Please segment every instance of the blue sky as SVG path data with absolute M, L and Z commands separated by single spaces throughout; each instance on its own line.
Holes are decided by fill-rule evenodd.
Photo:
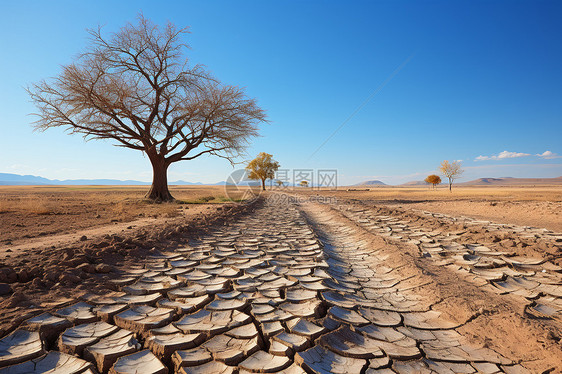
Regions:
M 191 26 L 189 59 L 202 64 L 225 83 L 243 86 L 268 113 L 270 121 L 248 150 L 249 158 L 262 151 L 272 153 L 285 169 L 338 169 L 340 185 L 375 179 L 393 184 L 422 179 L 444 160 L 462 160 L 465 170 L 463 181 L 481 177 L 561 177 L 562 171 L 562 104 L 562 1 L 335 1 L 118 1 L 33 1 L 0 3 L 0 132 L 0 172 L 37 175 L 59 179 L 100 178 L 151 180 L 150 162 L 140 152 L 113 147 L 110 142 L 89 141 L 55 128 L 43 133 L 32 131 L 34 107 L 23 87 L 60 73 L 60 66 L 71 62 L 86 47 L 86 29 L 102 25 L 108 34 L 129 22 L 135 22 L 139 12 L 161 26 L 168 20 L 179 26 Z M 172 165 L 169 178 L 210 183 L 225 180 L 233 169 L 226 160 L 207 157 Z M 311 157 L 312 153 L 345 122 L 339 130 Z

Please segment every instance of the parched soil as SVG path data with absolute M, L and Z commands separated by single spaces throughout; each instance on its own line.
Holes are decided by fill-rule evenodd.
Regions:
M 385 238 L 388 244 L 398 245 L 400 255 L 409 254 L 413 263 L 429 279 L 426 289 L 427 295 L 440 295 L 431 309 L 439 310 L 455 321 L 467 321 L 457 330 L 471 342 L 483 345 L 509 357 L 520 357 L 533 372 L 542 372 L 549 364 L 551 370 L 560 370 L 560 339 L 562 335 L 562 271 L 562 234 L 511 225 L 497 225 L 475 220 L 454 218 L 437 214 L 413 212 L 407 209 L 399 209 L 351 200 L 339 200 L 337 204 L 330 205 L 333 212 L 353 222 L 363 230 Z M 545 358 L 545 350 L 550 352 Z
M 92 243 L 101 238 L 129 236 L 134 236 L 137 231 L 145 229 L 151 230 L 155 225 L 159 227 L 163 225 L 172 226 L 186 222 L 210 214 L 214 214 L 218 210 L 222 210 L 224 204 L 198 204 L 190 206 L 187 210 L 182 206 L 174 206 L 175 211 L 173 215 L 167 215 L 161 216 L 157 215 L 150 217 L 140 217 L 136 219 L 124 222 L 117 220 L 104 225 L 96 223 L 95 225 L 72 231 L 61 227 L 61 233 L 49 235 L 43 235 L 31 238 L 22 238 L 12 241 L 7 244 L 0 245 L 0 260 L 12 258 L 17 258 L 23 252 L 35 253 L 39 250 L 45 248 L 61 249 L 78 244 L 82 245 Z M 60 222 L 55 225 L 59 226 Z
M 382 187 L 359 191 L 353 187 L 351 192 L 343 187 L 335 191 L 311 189 L 297 189 L 299 195 L 308 197 L 317 195 L 343 199 L 356 199 L 363 202 L 383 206 L 387 205 L 394 208 L 415 209 L 458 216 L 463 216 L 500 223 L 505 223 L 549 229 L 558 232 L 562 232 L 562 185 L 553 186 L 522 186 L 500 187 L 491 186 L 487 187 L 476 186 L 472 187 L 453 187 L 452 193 L 443 187 L 433 190 L 426 187 Z
M 489 220 L 495 222 L 507 222 L 523 226 L 531 226 L 550 229 L 558 232 L 562 232 L 562 201 L 519 201 L 485 200 L 477 201 L 436 201 L 408 204 L 409 208 L 424 210 L 456 216 L 462 215 L 478 219 Z
M 19 275 L 9 285 L 15 292 L 2 297 L 3 338 L 0 342 L 0 367 L 10 364 L 50 365 L 66 372 L 118 372 L 123 367 L 145 373 L 247 372 L 312 373 L 385 373 L 560 372 L 562 324 L 562 269 L 559 265 L 562 234 L 510 224 L 499 224 L 382 204 L 341 198 L 337 202 L 289 199 L 287 195 L 271 194 L 266 198 L 229 206 L 190 220 L 169 222 L 63 249 L 57 248 L 26 252 L 17 260 L 21 270 L 46 263 L 43 273 L 26 282 Z
M 6 247 L 29 242 L 30 239 L 62 234 L 73 233 L 89 228 L 136 221 L 151 221 L 183 215 L 191 215 L 190 209 L 199 209 L 201 202 L 220 203 L 226 201 L 224 186 L 199 186 L 171 187 L 171 192 L 181 204 L 153 204 L 142 200 L 147 188 L 142 186 L 135 187 L 95 186 L 0 186 L 0 251 Z

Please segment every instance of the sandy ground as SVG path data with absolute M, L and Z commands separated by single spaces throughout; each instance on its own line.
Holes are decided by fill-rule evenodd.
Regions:
M 4 236 L 0 246 L 0 283 L 7 283 L 12 292 L 0 297 L 0 336 L 7 334 L 24 320 L 37 313 L 37 307 L 52 309 L 65 305 L 87 293 L 107 293 L 113 279 L 119 278 L 119 269 L 129 267 L 162 251 L 172 251 L 209 232 L 211 226 L 216 228 L 250 214 L 256 208 L 254 204 L 225 202 L 223 187 L 185 187 L 171 192 L 188 204 L 172 204 L 154 205 L 140 202 L 143 190 L 139 188 L 94 188 L 84 191 L 58 187 L 56 191 L 45 187 L 0 188 L 0 231 Z M 450 269 L 420 255 L 414 246 L 386 239 L 363 230 L 358 221 L 351 220 L 340 211 L 323 204 L 316 212 L 318 221 L 330 216 L 338 226 L 356 230 L 359 240 L 366 239 L 375 247 L 388 252 L 390 263 L 404 267 L 405 274 L 415 274 L 423 286 L 412 284 L 414 290 L 420 289 L 435 310 L 442 311 L 448 318 L 461 324 L 459 331 L 475 345 L 491 348 L 505 356 L 522 358 L 533 371 L 555 368 L 559 360 L 562 331 L 559 320 L 535 318 L 526 314 L 526 304 L 514 296 L 494 294 L 472 284 Z M 452 223 L 422 214 L 422 210 L 456 216 L 464 216 L 504 223 L 547 228 L 561 233 L 562 187 L 518 188 L 463 187 L 455 189 L 452 194 L 444 190 L 431 191 L 425 188 L 384 188 L 367 191 L 322 191 L 297 189 L 301 197 L 322 196 L 336 197 L 339 205 L 358 203 L 377 214 L 392 215 L 428 232 L 458 233 L 458 243 L 482 243 L 494 250 L 511 252 L 515 255 L 543 256 L 562 266 L 559 242 L 540 245 L 540 240 L 520 239 L 509 232 L 496 233 L 479 226 L 464 227 L 462 223 Z M 48 207 L 43 210 L 25 202 L 35 200 Z
M 188 221 L 193 218 L 206 213 L 215 213 L 216 209 L 221 206 L 217 204 L 199 204 L 190 206 L 189 209 L 184 209 L 178 208 L 178 212 L 172 216 L 160 216 L 136 219 L 123 222 L 116 222 L 101 224 L 69 232 L 69 228 L 61 228 L 61 233 L 49 235 L 41 235 L 37 237 L 16 239 L 8 244 L 0 245 L 0 260 L 19 256 L 21 252 L 26 252 L 37 249 L 50 247 L 52 248 L 69 246 L 81 242 L 85 244 L 107 236 L 124 235 L 129 235 L 140 229 L 148 228 L 160 224 L 168 224 L 172 225 L 181 222 Z
M 82 235 L 87 232 L 97 234 L 84 241 L 75 239 L 76 233 L 43 238 L 43 242 L 33 241 L 28 245 L 22 243 L 19 248 L 1 250 L 0 267 L 0 285 L 9 287 L 11 291 L 0 297 L 0 337 L 16 328 L 21 322 L 36 314 L 36 308 L 55 308 L 88 293 L 107 294 L 108 289 L 112 289 L 111 280 L 120 277 L 120 269 L 135 266 L 141 261 L 162 251 L 172 251 L 176 248 L 185 246 L 207 228 L 233 218 L 240 213 L 252 208 L 252 204 L 244 203 L 227 203 L 207 208 L 203 206 L 190 210 L 190 213 L 170 219 L 162 219 L 151 222 L 143 222 L 128 230 L 117 234 L 112 232 L 114 225 L 102 226 L 80 231 L 77 235 Z
M 81 186 L 1 186 L 0 191 L 0 283 L 8 284 L 14 294 L 0 302 L 0 335 L 14 326 L 14 322 L 29 316 L 23 312 L 31 299 L 40 304 L 49 303 L 56 305 L 87 291 L 95 291 L 112 276 L 106 274 L 115 266 L 125 266 L 168 246 L 179 245 L 175 238 L 189 232 L 193 235 L 213 222 L 230 216 L 245 205 L 228 200 L 223 186 L 202 186 L 172 187 L 171 191 L 179 203 L 167 204 L 151 204 L 142 200 L 147 187 Z
M 560 368 L 556 369 L 560 363 L 562 351 L 560 344 L 562 329 L 559 321 L 528 317 L 523 306 L 523 298 L 512 295 L 502 295 L 484 290 L 447 267 L 440 266 L 430 259 L 420 256 L 415 246 L 376 236 L 370 237 L 368 231 L 358 228 L 357 232 L 363 235 L 356 240 L 370 240 L 369 247 L 382 249 L 387 256 L 386 262 L 390 266 L 400 267 L 403 278 L 415 277 L 416 290 L 423 294 L 431 309 L 442 312 L 447 318 L 460 324 L 458 331 L 474 345 L 493 349 L 507 357 L 518 357 L 533 372 L 541 372 L 548 369 L 558 373 Z M 346 227 L 352 222 L 337 209 L 326 209 L 326 206 L 307 209 L 310 211 L 316 209 L 316 218 L 326 220 L 329 216 L 338 227 Z M 347 238 L 351 237 L 348 231 Z
M 436 212 L 455 216 L 462 215 L 478 219 L 483 219 L 503 223 L 511 223 L 519 225 L 546 228 L 558 232 L 562 232 L 562 202 L 542 201 L 503 201 L 436 201 L 421 203 L 411 203 L 409 207 Z
M 487 229 L 485 224 L 467 227 L 463 222 L 446 224 L 443 220 L 424 215 L 422 211 L 445 214 L 452 217 L 468 217 L 502 224 L 526 226 L 548 229 L 562 234 L 562 186 L 536 187 L 516 186 L 512 187 L 455 187 L 452 193 L 445 189 L 431 190 L 422 187 L 394 188 L 372 188 L 368 191 L 322 191 L 300 188 L 294 191 L 302 197 L 331 197 L 332 206 L 357 203 L 366 209 L 372 209 L 376 214 L 392 216 L 428 232 L 457 232 L 459 244 L 481 243 L 495 250 L 526 257 L 548 259 L 558 265 L 562 265 L 561 243 L 528 238 L 522 239 L 511 230 L 493 231 Z M 499 295 L 485 291 L 464 279 L 450 269 L 422 257 L 407 245 L 400 244 L 399 252 L 410 254 L 413 263 L 429 280 L 430 295 L 439 295 L 441 301 L 434 305 L 434 309 L 443 311 L 450 318 L 460 322 L 469 321 L 458 330 L 471 341 L 512 357 L 522 357 L 534 373 L 550 368 L 549 372 L 561 372 L 560 362 L 562 329 L 558 320 L 536 318 L 526 312 L 523 298 L 507 295 Z M 397 244 L 389 240 L 388 244 Z
M 413 208 L 457 216 L 464 216 L 501 223 L 507 223 L 544 228 L 558 232 L 562 232 L 562 186 L 469 187 L 453 187 L 452 194 L 443 186 L 434 191 L 426 187 L 392 187 L 372 188 L 368 191 L 349 191 L 342 189 L 335 191 L 298 188 L 295 192 L 308 196 L 320 195 L 346 199 L 356 199 L 374 204 L 401 207 L 407 209 Z
M 191 186 L 171 187 L 171 191 L 175 198 L 184 204 L 151 204 L 142 200 L 147 186 L 122 187 L 108 186 L 0 186 L 0 247 L 15 245 L 33 239 L 60 234 L 71 233 L 75 234 L 81 230 L 126 222 L 136 221 L 140 224 L 164 218 L 171 218 L 182 215 L 189 214 L 189 210 L 205 202 L 214 203 L 221 203 L 226 199 L 224 186 Z

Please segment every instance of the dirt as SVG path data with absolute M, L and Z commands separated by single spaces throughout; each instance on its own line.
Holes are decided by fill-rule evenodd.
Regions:
M 455 216 L 463 215 L 469 217 L 501 223 L 511 223 L 524 226 L 530 226 L 549 229 L 558 232 L 562 232 L 562 202 L 540 201 L 487 201 L 489 200 L 453 201 L 435 201 L 420 203 L 410 203 L 407 207 L 418 209 L 447 214 Z
M 348 191 L 343 187 L 336 191 L 312 189 L 297 189 L 297 193 L 302 196 L 313 196 L 318 195 L 343 199 L 355 199 L 380 206 L 401 207 L 407 209 L 414 209 L 425 210 L 457 216 L 464 216 L 501 223 L 506 223 L 550 229 L 557 232 L 562 232 L 562 186 L 556 186 L 466 187 L 454 186 L 452 193 L 442 187 L 436 190 L 432 190 L 425 187 L 388 187 L 372 188 L 367 191 Z
M 518 232 L 518 227 L 509 225 L 497 227 L 488 221 L 465 220 L 461 217 L 452 215 L 443 217 L 429 215 L 421 211 L 401 206 L 395 206 L 391 204 L 378 205 L 365 201 L 366 206 L 372 207 L 377 214 L 390 215 L 409 222 L 416 227 L 421 227 L 426 231 L 454 232 L 458 235 L 457 243 L 464 244 L 480 243 L 499 251 L 506 251 L 512 254 L 529 257 L 545 257 L 562 266 L 562 244 L 559 239 L 546 240 L 542 237 L 533 236 Z
M 516 358 L 533 372 L 542 372 L 546 370 L 550 372 L 559 372 L 560 359 L 562 352 L 560 341 L 562 334 L 562 326 L 558 320 L 547 320 L 531 318 L 526 314 L 521 298 L 511 295 L 500 295 L 486 291 L 461 277 L 449 268 L 437 265 L 429 259 L 420 257 L 417 247 L 392 240 L 370 235 L 369 231 L 356 227 L 363 234 L 362 239 L 369 238 L 369 246 L 383 251 L 388 256 L 385 261 L 389 266 L 400 267 L 401 276 L 405 279 L 413 277 L 418 285 L 417 292 L 424 295 L 424 299 L 430 309 L 442 312 L 447 319 L 457 322 L 462 325 L 456 329 L 469 343 L 479 347 L 489 348 L 507 357 Z M 308 208 L 315 213 L 317 219 L 327 220 L 329 216 L 337 226 L 346 227 L 353 223 L 336 209 L 316 208 Z
M 61 234 L 56 234 L 27 238 L 20 238 L 12 241 L 8 244 L 0 245 L 0 260 L 6 258 L 13 257 L 17 257 L 21 251 L 25 251 L 48 247 L 63 247 L 78 242 L 91 242 L 103 236 L 121 235 L 134 232 L 130 230 L 136 230 L 164 223 L 174 224 L 178 222 L 182 222 L 203 213 L 215 212 L 217 208 L 221 207 L 217 204 L 200 204 L 196 205 L 192 205 L 187 209 L 180 209 L 179 212 L 172 217 L 153 217 L 143 218 L 121 222 L 113 222 L 102 224 L 95 222 L 95 225 L 81 229 L 72 229 L 72 227 L 60 228 Z M 55 225 L 62 225 L 62 221 L 58 221 Z M 88 223 L 81 221 L 82 225 L 86 225 Z M 69 233 L 63 233 L 68 231 L 73 230 Z
M 473 344 L 489 348 L 507 357 L 516 357 L 534 372 L 541 372 L 545 370 L 559 368 L 562 351 L 558 340 L 562 333 L 560 324 L 552 321 L 530 318 L 526 313 L 522 303 L 510 295 L 499 295 L 487 292 L 459 277 L 448 269 L 435 265 L 424 259 L 416 258 L 415 262 L 417 267 L 431 278 L 431 287 L 442 301 L 434 305 L 433 309 L 442 311 L 449 318 L 464 324 L 457 330 Z
M 3 246 L 17 245 L 31 239 L 67 233 L 75 233 L 81 230 L 113 224 L 137 221 L 142 222 L 150 222 L 154 219 L 171 218 L 187 213 L 189 216 L 189 210 L 208 200 L 212 203 L 221 203 L 226 199 L 224 187 L 220 186 L 199 186 L 171 187 L 171 192 L 180 204 L 154 204 L 142 199 L 147 187 L 83 186 L 0 186 L 0 252 Z
M 87 293 L 106 293 L 110 285 L 109 281 L 119 276 L 117 269 L 135 265 L 141 260 L 162 250 L 169 250 L 186 245 L 188 241 L 198 237 L 200 232 L 213 225 L 218 225 L 253 207 L 251 202 L 193 206 L 186 213 L 174 218 L 144 219 L 133 222 L 94 227 L 73 233 L 19 241 L 17 246 L 4 246 L 0 251 L 0 283 L 8 283 L 13 293 L 3 296 L 0 305 L 0 335 L 4 335 L 15 328 L 24 320 L 37 313 L 35 306 L 54 308 L 67 303 Z M 79 240 L 83 236 L 87 236 L 87 240 Z
M 294 240 L 309 241 L 309 234 L 297 240 L 301 226 L 294 218 L 294 208 L 307 219 L 308 225 L 323 245 L 328 256 L 349 256 L 341 259 L 351 271 L 346 274 L 336 269 L 333 274 L 349 279 L 341 284 L 353 284 L 360 279 L 350 276 L 356 270 L 393 268 L 391 274 L 401 280 L 394 292 L 419 299 L 419 308 L 441 312 L 443 319 L 457 324 L 456 331 L 463 346 L 490 350 L 521 364 L 533 372 L 560 372 L 562 325 L 562 309 L 552 316 L 536 315 L 531 310 L 534 305 L 552 297 L 542 292 L 534 296 L 500 291 L 492 281 L 484 281 L 471 271 L 471 264 L 463 265 L 463 255 L 450 257 L 425 255 L 423 243 L 416 239 L 423 235 L 427 242 L 439 244 L 439 240 L 462 246 L 478 244 L 504 254 L 501 258 L 541 259 L 541 265 L 528 265 L 522 274 L 532 269 L 523 280 L 544 282 L 543 264 L 552 264 L 546 273 L 555 279 L 553 295 L 560 295 L 560 272 L 555 266 L 562 266 L 562 234 L 526 228 L 521 226 L 546 227 L 556 232 L 559 226 L 560 188 L 546 189 L 540 192 L 521 189 L 459 189 L 453 197 L 447 195 L 421 199 L 428 192 L 420 189 L 400 196 L 396 191 L 353 192 L 349 191 L 301 191 L 301 198 L 320 194 L 338 199 L 298 204 L 278 202 L 274 208 L 261 201 L 219 204 L 179 204 L 169 207 L 148 206 L 155 211 L 139 218 L 137 209 L 145 209 L 144 205 L 128 202 L 124 206 L 131 209 L 119 221 L 108 217 L 104 224 L 87 216 L 93 212 L 78 213 L 81 199 L 88 201 L 90 208 L 113 205 L 100 196 L 126 199 L 139 191 L 89 191 L 87 195 L 61 194 L 62 206 L 72 206 L 76 214 L 41 214 L 23 209 L 0 214 L 11 219 L 29 219 L 25 222 L 38 224 L 43 218 L 56 234 L 40 235 L 31 229 L 30 237 L 18 237 L 0 247 L 0 291 L 5 292 L 0 298 L 0 336 L 6 335 L 32 316 L 68 305 L 87 294 L 111 295 L 120 288 L 111 281 L 120 279 L 122 269 L 133 267 L 195 243 L 223 241 L 228 246 L 231 225 L 238 227 L 236 237 L 244 238 L 242 247 L 268 236 L 294 245 Z M 65 227 L 66 216 L 85 217 L 84 221 L 71 227 Z M 361 262 L 353 260 L 360 251 L 374 251 L 375 255 Z M 200 189 L 191 199 L 209 196 L 208 192 Z M 510 272 L 503 276 L 504 281 L 519 268 L 503 266 Z M 462 217 L 501 222 L 501 226 Z M 15 228 L 13 232 L 25 232 L 25 226 Z M 10 227 L 2 220 L 3 227 Z

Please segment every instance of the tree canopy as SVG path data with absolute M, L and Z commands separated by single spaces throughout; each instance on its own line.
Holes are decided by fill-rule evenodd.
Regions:
M 441 164 L 439 169 L 444 176 L 448 178 L 449 182 L 449 190 L 452 191 L 452 184 L 454 180 L 460 177 L 464 171 L 461 167 L 460 161 L 449 162 L 448 160 L 444 160 Z
M 441 178 L 437 175 L 431 174 L 433 175 L 429 175 L 424 181 L 429 184 L 432 184 L 434 189 L 435 187 L 435 186 L 441 183 Z
M 278 169 L 280 165 L 277 161 L 273 160 L 272 155 L 264 152 L 260 152 L 256 158 L 249 162 L 245 169 L 248 171 L 248 178 L 255 180 L 261 180 L 262 184 L 262 190 L 265 190 L 265 181 L 268 179 L 272 179 L 275 177 L 275 173 Z

